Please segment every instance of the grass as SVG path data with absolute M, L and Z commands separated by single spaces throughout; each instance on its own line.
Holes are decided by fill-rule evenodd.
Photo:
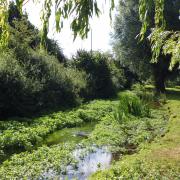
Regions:
M 139 152 L 132 155 L 128 155 L 123 157 L 120 161 L 116 162 L 110 169 L 103 171 L 98 172 L 89 179 L 101 180 L 112 179 L 169 179 L 176 180 L 180 179 L 180 88 L 169 88 L 167 92 L 167 103 L 165 107 L 168 112 L 170 116 L 168 126 L 168 132 L 162 137 L 157 139 L 150 144 L 145 142 L 144 144 Z

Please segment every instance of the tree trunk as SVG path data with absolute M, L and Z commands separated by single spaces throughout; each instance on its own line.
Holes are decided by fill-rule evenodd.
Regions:
M 163 95 L 166 91 L 165 86 L 166 77 L 167 78 L 169 74 L 169 69 L 170 59 L 167 55 L 166 57 L 164 56 L 160 56 L 158 62 L 154 64 L 153 63 L 154 75 L 155 85 L 156 93 L 159 94 L 163 93 Z
M 159 76 L 157 77 L 155 77 L 155 83 L 156 93 L 159 94 L 163 93 L 164 94 L 166 90 L 165 89 L 165 77 L 163 77 L 163 76 L 159 74 Z

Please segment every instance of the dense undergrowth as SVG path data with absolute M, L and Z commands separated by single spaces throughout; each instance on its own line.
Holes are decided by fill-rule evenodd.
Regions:
M 166 127 L 168 119 L 167 117 L 163 115 L 163 112 L 153 111 L 151 112 L 155 114 L 150 118 L 146 118 L 148 117 L 141 118 L 133 117 L 133 116 L 126 121 L 120 124 L 117 120 L 114 119 L 113 114 L 109 114 L 108 116 L 102 118 L 102 120 L 96 127 L 89 139 L 90 142 L 94 142 L 100 146 L 105 145 L 109 145 L 112 152 L 120 154 L 118 155 L 133 153 L 137 151 L 141 148 L 140 146 L 144 143 L 149 143 L 153 141 L 156 136 L 160 137 L 164 135 L 166 131 Z
M 101 146 L 106 145 L 110 146 L 111 151 L 120 155 L 125 154 L 133 153 L 139 150 L 144 143 L 149 143 L 153 141 L 155 137 L 160 137 L 164 135 L 166 131 L 166 126 L 168 122 L 168 115 L 165 110 L 165 109 L 158 107 L 158 109 L 150 108 L 150 101 L 143 102 L 143 99 L 141 99 L 133 92 L 127 91 L 119 94 L 119 104 L 115 107 L 113 112 L 111 112 L 101 119 L 100 123 L 97 125 L 88 140 L 88 141 L 93 142 Z
M 32 179 L 36 178 L 43 179 L 44 175 L 53 171 L 53 172 L 58 174 L 67 172 L 66 171 L 66 166 L 69 164 L 76 166 L 76 163 L 73 158 L 71 153 L 74 147 L 73 145 L 61 144 L 62 145 L 57 145 L 50 148 L 46 146 L 41 147 L 37 150 L 30 152 L 32 153 L 26 152 L 24 152 L 20 154 L 16 155 L 13 156 L 10 161 L 7 161 L 2 164 L 4 165 L 0 167 L 0 179 L 4 180 L 9 179 Z

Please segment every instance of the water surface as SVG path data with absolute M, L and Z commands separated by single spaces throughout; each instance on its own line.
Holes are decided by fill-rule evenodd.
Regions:
M 43 179 L 48 179 L 71 180 L 76 179 L 81 180 L 85 180 L 92 174 L 99 170 L 101 170 L 105 169 L 109 167 L 113 159 L 113 154 L 109 151 L 107 147 L 97 147 L 96 145 L 92 145 L 87 147 L 81 147 L 77 145 L 85 138 L 89 138 L 88 137 L 93 130 L 95 126 L 96 123 L 86 123 L 80 127 L 70 128 L 65 128 L 61 130 L 57 131 L 52 134 L 51 134 L 46 138 L 45 143 L 49 146 L 62 143 L 75 143 L 77 144 L 76 148 L 72 153 L 72 154 L 74 158 L 77 162 L 76 166 L 72 165 L 71 164 L 64 168 L 63 172 L 60 173 L 62 174 L 58 174 L 52 170 L 50 170 L 47 172 L 43 174 Z
M 93 146 L 92 145 L 91 150 L 84 148 L 80 149 L 76 149 L 73 153 L 74 158 L 78 161 L 76 167 L 69 165 L 65 168 L 64 172 L 58 175 L 55 172 L 51 171 L 48 172 L 44 174 L 44 179 L 50 179 L 69 180 L 75 180 L 73 179 L 81 180 L 85 180 L 92 174 L 99 170 L 101 170 L 109 168 L 113 158 L 112 153 L 109 151 L 108 151 L 107 147 L 103 147 L 99 148 L 95 146 Z
M 78 144 L 79 142 L 85 138 L 92 132 L 94 128 L 96 123 L 92 122 L 93 123 L 89 123 L 83 124 L 83 125 L 79 127 L 69 128 L 65 128 L 61 130 L 59 130 L 49 135 L 45 140 L 45 144 L 49 145 L 47 146 L 63 143 L 68 142 L 74 142 Z M 78 135 L 78 133 L 82 133 L 88 135 L 86 136 L 82 136 Z

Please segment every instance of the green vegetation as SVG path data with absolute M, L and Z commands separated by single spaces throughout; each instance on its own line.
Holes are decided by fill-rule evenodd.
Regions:
M 81 102 L 96 98 L 108 98 L 116 95 L 117 91 L 125 88 L 127 81 L 122 68 L 116 66 L 114 59 L 105 54 L 98 52 L 93 52 L 93 56 L 88 52 L 78 52 L 77 56 L 70 61 L 67 62 L 60 48 L 54 40 L 48 39 L 46 41 L 46 50 L 39 49 L 40 43 L 40 32 L 30 23 L 26 14 L 21 14 L 18 9 L 16 4 L 10 2 L 9 11 L 8 25 L 11 32 L 9 38 L 8 48 L 0 53 L 0 109 L 1 107 L 0 115 L 2 119 L 14 116 L 31 117 L 35 114 L 37 114 L 48 111 L 62 108 L 63 109 L 81 104 Z
M 48 135 L 46 139 L 45 137 L 44 144 L 47 144 L 49 146 L 62 143 L 69 143 L 73 142 L 77 144 L 81 142 L 84 138 L 88 138 L 89 134 L 93 131 L 97 122 L 86 122 L 88 123 L 83 123 L 78 126 L 70 128 L 66 128 L 59 130 L 58 130 L 53 133 Z
M 71 156 L 71 153 L 75 146 L 72 142 L 65 145 L 61 144 L 49 147 L 44 146 L 40 147 L 44 142 L 44 138 L 49 134 L 59 129 L 80 126 L 87 122 L 97 122 L 101 120 L 104 116 L 113 111 L 113 107 L 117 104 L 117 101 L 101 100 L 97 100 L 83 105 L 76 109 L 70 111 L 64 112 L 59 112 L 55 113 L 42 117 L 34 119 L 18 119 L 18 121 L 13 120 L 7 121 L 0 121 L 1 136 L 0 140 L 1 146 L 0 145 L 2 154 L 1 158 L 8 158 L 8 160 L 4 161 L 0 167 L 0 179 L 21 178 L 25 178 L 29 177 L 34 178 L 40 177 L 44 173 L 49 170 L 54 170 L 59 173 L 60 172 L 64 173 L 65 169 L 68 164 L 75 164 L 74 160 Z M 18 152 L 21 154 L 13 155 L 11 153 L 16 153 Z M 27 152 L 20 152 L 25 151 Z
M 179 62 L 179 44 L 178 46 L 179 38 L 179 9 L 180 5 L 179 1 L 175 0 L 168 0 L 160 2 L 156 0 L 148 1 L 144 0 L 138 1 L 140 0 L 119 0 L 118 10 L 116 15 L 114 24 L 113 43 L 113 47 L 115 54 L 116 58 L 121 65 L 129 67 L 131 71 L 137 74 L 140 82 L 148 81 L 155 84 L 156 89 L 157 93 L 164 93 L 167 80 L 171 79 L 171 81 L 177 77 Z M 141 37 L 141 41 L 139 41 Z
M 1 127 L 2 135 L 1 143 L 4 142 L 4 153 L 9 149 L 17 149 L 17 144 L 20 147 L 18 155 L 12 155 L 0 165 L 0 175 L 1 179 L 16 178 L 28 178 L 26 177 L 36 178 L 41 177 L 45 172 L 52 171 L 58 173 L 66 173 L 66 166 L 70 164 L 76 167 L 76 162 L 72 155 L 72 150 L 77 146 L 71 141 L 67 141 L 65 145 L 60 141 L 60 145 L 55 145 L 48 147 L 44 146 L 40 147 L 47 135 L 59 129 L 66 127 L 72 127 L 79 126 L 86 122 L 97 122 L 96 126 L 88 138 L 82 141 L 81 146 L 88 147 L 94 144 L 100 146 L 108 146 L 113 153 L 118 155 L 119 160 L 108 170 L 98 172 L 91 177 L 93 179 L 111 179 L 121 177 L 129 179 L 134 178 L 150 178 L 159 177 L 163 173 L 163 177 L 178 178 L 179 166 L 178 151 L 179 141 L 178 114 L 173 113 L 178 112 L 179 96 L 179 89 L 175 89 L 177 92 L 170 91 L 168 97 L 168 103 L 164 106 L 154 104 L 155 108 L 149 108 L 150 114 L 146 114 L 146 109 L 141 105 L 146 102 L 149 107 L 153 107 L 152 101 L 140 99 L 135 93 L 127 91 L 119 94 L 118 100 L 111 101 L 105 100 L 93 101 L 78 108 L 67 112 L 57 112 L 41 118 L 30 120 L 24 120 L 27 122 L 13 121 L 1 122 Z M 127 116 L 119 121 L 115 114 L 117 110 L 123 102 L 123 111 Z M 169 152 L 173 151 L 169 156 L 170 160 L 165 157 Z M 172 113 L 169 121 L 168 111 Z M 177 156 L 172 154 L 177 150 Z M 69 131 L 67 128 L 61 132 Z M 143 93 L 134 88 L 142 95 Z M 20 152 L 24 149 L 26 152 Z M 158 170 L 162 165 L 162 169 Z M 141 102 L 140 104 L 136 102 Z
M 180 51 L 179 10 L 180 4 L 178 0 L 125 0 L 119 0 L 118 11 L 115 19 L 113 38 L 113 54 L 96 51 L 88 52 L 84 50 L 80 50 L 68 60 L 55 40 L 47 38 L 49 27 L 49 22 L 52 12 L 55 12 L 56 31 L 60 31 L 63 26 L 63 22 L 71 16 L 70 23 L 76 39 L 77 34 L 84 38 L 90 30 L 89 19 L 100 14 L 100 4 L 95 0 L 88 1 L 84 0 L 73 1 L 49 0 L 41 1 L 43 6 L 41 19 L 43 26 L 41 31 L 34 27 L 28 19 L 28 15 L 22 10 L 24 5 L 29 1 L 19 0 L 14 1 L 8 0 L 0 0 L 0 179 L 57 179 L 62 175 L 68 175 L 69 171 L 77 170 L 77 177 L 82 176 L 82 172 L 78 166 L 81 161 L 90 160 L 96 150 L 108 157 L 108 161 L 114 160 L 109 168 L 104 170 L 103 165 L 98 160 L 95 174 L 87 176 L 91 179 L 99 180 L 112 179 L 179 179 L 180 165 L 180 90 L 179 86 L 180 62 Z M 110 0 L 110 17 L 114 4 L 114 0 Z M 166 90 L 165 85 L 172 87 Z M 55 10 L 51 10 L 55 5 Z
M 70 152 L 73 150 L 73 146 L 64 145 L 60 145 L 58 146 L 54 146 L 50 148 L 48 147 L 42 147 L 37 150 L 30 153 L 26 152 L 18 155 L 13 156 L 10 161 L 8 161 L 4 162 L 3 166 L 0 167 L 0 179 L 3 179 L 2 180 L 15 178 L 16 179 L 40 178 L 42 177 L 44 173 L 49 172 L 49 170 L 53 170 L 57 173 L 61 173 L 60 172 L 64 173 L 66 166 L 71 163 L 75 165 L 75 163 L 72 157 Z
M 180 93 L 179 89 L 169 89 L 167 97 L 168 101 L 165 106 L 165 110 L 170 112 L 170 118 L 168 122 L 167 130 L 167 134 L 161 134 L 162 123 L 159 127 L 158 138 L 154 139 L 156 140 L 150 144 L 144 143 L 140 151 L 133 155 L 129 155 L 125 156 L 113 165 L 110 169 L 105 171 L 99 172 L 92 176 L 91 179 L 114 179 L 118 178 L 127 179 L 179 179 L 180 165 L 180 158 L 179 154 L 180 142 L 180 135 L 179 131 L 180 123 L 179 119 L 180 119 L 179 109 L 180 101 Z M 158 123 L 162 121 L 158 118 Z M 151 126 L 156 128 L 156 125 Z
M 118 68 L 118 67 L 114 59 L 109 55 L 104 53 L 96 52 L 89 52 L 81 50 L 77 52 L 77 55 L 73 57 L 73 61 L 74 60 L 71 64 L 76 68 L 81 71 L 85 71 L 87 75 L 87 90 L 85 93 L 85 97 L 88 98 L 108 98 L 116 95 L 117 91 L 124 89 L 127 85 L 126 84 L 131 82 L 127 82 L 127 78 L 125 76 L 125 72 L 122 68 Z
M 166 127 L 168 119 L 165 115 L 164 111 L 152 110 L 152 116 L 148 117 L 144 114 L 138 114 L 133 111 L 126 111 L 130 104 L 123 104 L 128 107 L 123 109 L 127 116 L 127 118 L 120 121 L 114 117 L 114 110 L 118 108 L 118 102 L 121 103 L 133 99 L 132 102 L 141 101 L 136 95 L 131 92 L 125 92 L 120 94 L 119 100 L 117 101 L 93 101 L 72 111 L 54 113 L 47 116 L 32 120 L 26 120 L 26 123 L 16 121 L 2 122 L 1 126 L 2 132 L 1 141 L 4 152 L 7 152 L 8 149 L 13 149 L 17 151 L 19 147 L 19 151 L 26 150 L 26 152 L 18 155 L 14 155 L 6 161 L 4 161 L 0 167 L 0 177 L 4 178 L 9 177 L 19 178 L 24 177 L 28 177 L 31 172 L 30 177 L 38 177 L 45 171 L 49 169 L 53 169 L 57 170 L 58 166 L 57 162 L 62 162 L 62 157 L 66 159 L 64 164 L 62 165 L 65 166 L 69 163 L 74 162 L 70 157 L 71 154 L 67 148 L 64 153 L 64 147 L 62 143 L 56 146 L 46 147 L 38 147 L 43 142 L 43 138 L 47 136 L 47 134 L 51 133 L 58 129 L 61 129 L 65 127 L 70 127 L 79 126 L 85 122 L 91 122 L 93 121 L 97 123 L 94 130 L 87 140 L 84 139 L 83 146 L 88 146 L 92 144 L 96 144 L 100 146 L 108 145 L 112 152 L 124 155 L 138 151 L 144 147 L 144 143 L 148 143 L 153 142 L 154 138 L 163 136 L 166 131 Z M 60 151 L 58 151 L 57 160 L 53 161 L 56 156 L 54 155 L 60 147 Z M 71 142 L 69 146 L 73 148 L 76 146 Z M 30 173 L 27 169 L 32 165 Z M 136 111 L 139 104 L 135 104 Z M 133 103 L 131 104 L 130 109 L 134 107 Z M 46 154 L 48 154 L 48 158 L 44 159 Z M 35 146 L 38 148 L 33 150 Z M 145 112 L 143 108 L 141 111 Z M 22 168 L 24 171 L 20 172 Z M 46 161 L 48 165 L 45 165 Z M 58 172 L 63 170 L 61 169 Z
M 0 121 L 0 132 L 1 134 L 0 139 L 0 143 L 1 159 L 3 159 L 10 154 L 27 150 L 31 150 L 38 146 L 42 144 L 44 137 L 53 132 L 60 129 L 67 127 L 72 127 L 79 126 L 86 122 L 95 122 L 99 120 L 109 112 L 112 112 L 114 104 L 116 104 L 116 101 L 105 101 L 102 100 L 98 101 L 93 101 L 86 105 L 83 105 L 76 109 L 70 111 L 64 112 L 50 113 L 52 114 L 41 117 L 33 119 L 23 118 L 15 120 L 11 119 L 8 121 Z
M 1 96 L 1 100 L 0 104 L 1 108 L 1 117 L 14 116 L 28 116 L 43 110 L 51 109 L 55 109 L 56 107 L 72 105 L 76 104 L 80 96 L 81 91 L 85 88 L 86 82 L 84 78 L 84 74 L 74 69 L 66 68 L 61 64 L 55 58 L 44 53 L 38 52 L 34 52 L 25 55 L 27 61 L 23 62 L 13 57 L 15 55 L 11 52 L 6 53 L 1 53 L 0 62 L 0 86 L 1 84 L 0 93 L 4 96 Z
M 150 109 L 149 106 L 151 105 L 143 105 L 142 99 L 141 101 L 136 94 L 127 91 L 127 92 L 120 93 L 119 102 L 114 108 L 113 112 L 102 118 L 102 119 L 98 125 L 96 125 L 95 129 L 92 133 L 89 139 L 92 142 L 96 142 L 99 146 L 106 145 L 111 146 L 111 150 L 115 153 L 124 154 L 133 153 L 140 149 L 143 143 L 149 143 L 153 141 L 155 137 L 160 137 L 164 135 L 166 131 L 166 127 L 168 120 L 168 116 L 165 111 L 166 110 L 161 109 L 157 110 L 158 109 Z
M 131 92 L 120 93 L 120 101 L 118 106 L 115 112 L 115 117 L 119 122 L 124 121 L 128 118 L 128 115 L 141 116 L 147 117 L 150 116 L 150 111 L 148 106 L 141 101 L 139 97 L 135 94 Z
M 148 41 L 146 40 L 140 43 L 138 42 L 138 38 L 134 38 L 139 34 L 142 24 L 139 19 L 139 14 L 138 10 L 139 6 L 139 0 L 130 0 L 122 1 L 124 0 L 119 0 L 118 3 L 117 10 L 117 14 L 115 17 L 114 25 L 113 27 L 114 31 L 113 32 L 112 45 L 116 59 L 118 60 L 120 64 L 130 68 L 129 69 L 138 75 L 140 81 L 141 80 L 145 81 L 151 76 L 152 72 L 152 68 L 148 60 L 152 57 L 151 56 L 150 48 L 148 45 Z

